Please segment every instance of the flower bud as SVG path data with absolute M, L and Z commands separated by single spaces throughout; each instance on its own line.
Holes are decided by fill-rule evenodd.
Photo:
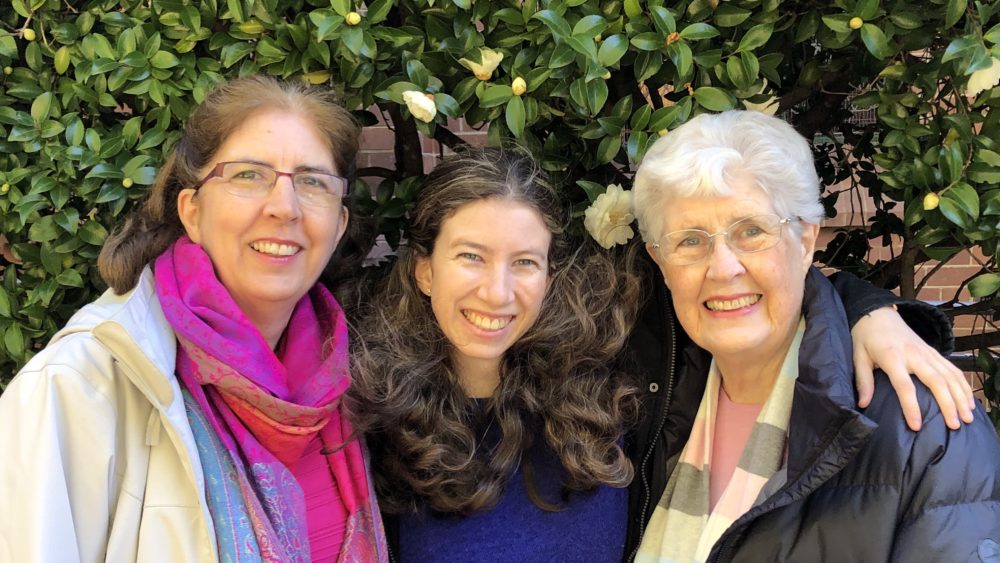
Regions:
M 523 95 L 527 91 L 527 86 L 525 80 L 521 77 L 516 77 L 512 82 L 511 87 L 514 95 L 519 96 Z
M 402 97 L 407 108 L 415 119 L 428 123 L 433 120 L 437 112 L 436 106 L 432 95 L 426 95 L 422 92 L 413 90 L 403 92 Z
M 125 177 L 122 181 L 121 183 L 123 187 L 127 189 L 133 186 L 134 185 L 134 181 L 130 178 L 129 177 Z
M 923 210 L 929 211 L 935 209 L 939 206 L 940 200 L 940 196 L 934 192 L 926 194 L 923 200 Z
M 345 22 L 350 26 L 354 26 L 359 24 L 362 18 L 360 14 L 352 11 L 348 13 L 345 17 Z
M 848 24 L 851 30 L 855 30 L 859 29 L 863 26 L 864 22 L 862 18 L 855 16 L 850 19 Z

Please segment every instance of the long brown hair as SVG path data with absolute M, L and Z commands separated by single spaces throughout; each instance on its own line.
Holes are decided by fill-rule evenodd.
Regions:
M 382 508 L 389 512 L 417 511 L 422 505 L 439 512 L 465 514 L 495 505 L 519 463 L 524 469 L 530 497 L 543 509 L 556 509 L 535 493 L 526 454 L 537 432 L 563 464 L 564 489 L 582 491 L 604 484 L 624 488 L 632 478 L 633 468 L 619 445 L 624 429 L 636 410 L 636 389 L 610 368 L 624 343 L 635 316 L 639 289 L 637 278 L 621 268 L 604 252 L 575 244 L 567 234 L 568 213 L 535 161 L 521 150 L 473 149 L 444 160 L 428 175 L 413 210 L 407 245 L 361 325 L 355 363 L 351 407 L 361 428 L 369 432 L 376 486 Z M 429 256 L 444 222 L 464 205 L 487 199 L 514 200 L 535 210 L 553 235 L 549 253 L 551 283 L 536 323 L 503 355 L 499 386 L 487 404 L 503 438 L 486 456 L 450 353 L 450 344 L 438 325 L 428 298 L 418 289 L 414 276 L 416 258 Z
M 339 174 L 349 177 L 353 175 L 360 131 L 358 124 L 351 114 L 341 106 L 332 92 L 309 87 L 306 83 L 281 82 L 268 76 L 254 75 L 225 82 L 216 87 L 193 112 L 186 123 L 181 138 L 162 166 L 144 202 L 133 210 L 122 227 L 109 236 L 98 259 L 98 268 L 105 282 L 117 293 L 124 293 L 135 286 L 143 268 L 158 256 L 184 233 L 176 207 L 178 192 L 200 180 L 198 174 L 212 159 L 219 148 L 251 115 L 266 110 L 278 110 L 306 117 L 329 148 Z

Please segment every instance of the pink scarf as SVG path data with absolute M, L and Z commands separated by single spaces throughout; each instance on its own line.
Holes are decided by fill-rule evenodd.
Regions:
M 350 384 L 346 320 L 334 297 L 318 283 L 296 305 L 276 354 L 216 278 L 211 260 L 200 246 L 183 236 L 157 259 L 154 267 L 158 299 L 179 341 L 176 372 L 183 388 L 190 394 L 229 459 L 223 465 L 236 470 L 223 477 L 234 480 L 242 498 L 229 498 L 225 488 L 206 486 L 210 504 L 247 516 L 259 551 L 244 559 L 240 557 L 249 542 L 234 540 L 234 529 L 220 530 L 220 522 L 228 522 L 227 517 L 215 517 L 220 552 L 232 548 L 239 561 L 310 561 L 303 492 L 287 467 L 296 463 L 308 443 L 318 434 L 331 453 L 326 456 L 348 518 L 339 561 L 385 561 L 384 539 L 361 445 L 339 407 L 339 400 Z

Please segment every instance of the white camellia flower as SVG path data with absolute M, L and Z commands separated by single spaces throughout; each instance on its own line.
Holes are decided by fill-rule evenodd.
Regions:
M 753 103 L 745 99 L 742 102 L 744 106 L 747 110 L 760 112 L 770 116 L 774 116 L 778 109 L 780 101 L 778 97 L 772 95 L 769 99 L 761 103 Z
M 992 57 L 990 67 L 976 71 L 969 78 L 966 89 L 966 95 L 972 99 L 985 90 L 990 89 L 1000 83 L 1000 58 Z
M 616 184 L 612 184 L 586 209 L 584 225 L 591 236 L 604 248 L 608 249 L 617 244 L 624 244 L 635 235 L 631 225 L 634 219 L 632 212 L 632 193 Z
M 407 108 L 413 116 L 415 118 L 426 123 L 432 122 L 437 112 L 436 105 L 431 95 L 416 90 L 404 91 L 402 96 Z
M 495 51 L 489 48 L 481 47 L 480 52 L 481 63 L 477 63 L 469 59 L 463 58 L 459 59 L 459 63 L 471 70 L 478 79 L 482 81 L 489 80 L 496 69 L 504 57 L 503 53 Z
M 770 116 L 775 116 L 780 104 L 780 99 L 773 94 L 769 99 L 761 103 L 754 103 L 747 100 L 742 100 L 743 105 L 747 110 L 760 112 Z M 764 78 L 762 87 L 758 94 L 763 93 L 767 88 L 768 81 Z

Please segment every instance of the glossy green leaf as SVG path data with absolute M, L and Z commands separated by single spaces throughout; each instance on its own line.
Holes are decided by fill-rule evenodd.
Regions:
M 608 23 L 602 16 L 596 15 L 590 15 L 582 18 L 572 27 L 572 35 L 577 36 L 586 36 L 593 37 L 602 33 L 608 27 Z
M 479 103 L 480 107 L 486 108 L 498 106 L 505 104 L 513 97 L 513 92 L 510 86 L 506 85 L 492 85 L 487 87 L 479 96 L 480 101 Z
M 706 23 L 692 23 L 680 31 L 680 36 L 686 40 L 695 41 L 712 38 L 718 36 L 720 33 L 718 29 Z
M 628 42 L 625 35 L 621 34 L 616 34 L 604 39 L 598 51 L 597 59 L 600 64 L 605 67 L 609 67 L 615 65 L 624 55 L 628 49 Z
M 971 296 L 977 298 L 988 297 L 1000 291 L 1000 274 L 994 273 L 986 273 L 978 276 L 971 281 L 968 286 Z
M 694 93 L 694 97 L 698 104 L 708 110 L 719 112 L 735 108 L 736 103 L 735 98 L 725 90 L 717 87 L 700 87 L 695 89 Z
M 885 35 L 880 28 L 872 24 L 865 23 L 860 30 L 861 37 L 866 47 L 871 54 L 879 59 L 883 59 L 892 55 L 893 53 L 889 46 Z
M 518 96 L 512 96 L 507 103 L 505 114 L 505 121 L 509 129 L 515 138 L 520 138 L 524 135 L 525 121 L 525 107 L 522 99 Z
M 742 52 L 745 51 L 751 51 L 766 44 L 773 32 L 773 24 L 760 24 L 751 28 L 743 37 L 740 42 L 737 50 Z
M 750 10 L 736 6 L 730 3 L 720 3 L 716 10 L 712 20 L 715 25 L 725 28 L 731 28 L 740 25 L 750 17 L 752 13 Z
M 975 188 L 964 182 L 958 182 L 942 194 L 941 199 L 942 205 L 947 201 L 954 202 L 961 211 L 975 222 L 979 217 L 979 198 Z
M 617 155 L 621 148 L 622 141 L 620 136 L 611 136 L 609 137 L 604 137 L 598 147 L 596 155 L 598 163 L 603 164 L 611 162 Z
M 608 87 L 605 81 L 597 79 L 586 82 L 586 89 L 587 105 L 590 111 L 590 115 L 595 115 L 601 112 L 608 97 L 609 93 Z
M 961 18 L 965 14 L 968 4 L 968 0 L 948 0 L 947 4 L 946 13 L 944 24 L 945 27 L 953 27 Z
M 669 10 L 662 6 L 654 6 L 656 5 L 650 7 L 650 14 L 653 22 L 659 33 L 665 36 L 676 31 L 676 21 L 675 19 Z
M 652 32 L 645 32 L 632 37 L 630 41 L 633 46 L 642 51 L 652 51 L 660 49 L 665 45 L 665 41 L 659 34 Z
M 553 10 L 541 10 L 533 15 L 531 19 L 537 19 L 543 22 L 552 32 L 558 38 L 563 39 L 571 35 L 571 29 L 567 21 L 561 16 Z
M 53 96 L 51 92 L 46 92 L 36 98 L 32 103 L 30 112 L 35 123 L 39 124 L 49 117 L 53 99 Z

